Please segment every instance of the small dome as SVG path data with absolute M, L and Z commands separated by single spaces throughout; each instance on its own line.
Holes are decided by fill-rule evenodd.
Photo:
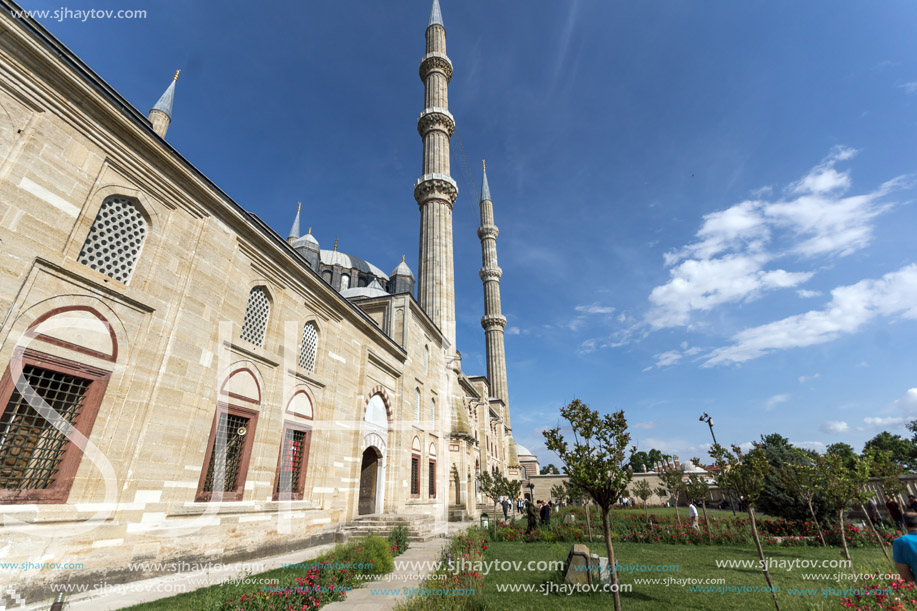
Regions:
M 339 265 L 343 268 L 348 269 L 355 269 L 366 274 L 370 274 L 387 281 L 390 278 L 380 269 L 374 265 L 360 258 L 335 250 L 320 250 L 321 263 L 328 266 Z
M 314 250 L 320 250 L 319 243 L 310 233 L 295 240 L 293 244 L 294 249 L 304 248 L 308 248 Z
M 517 457 L 525 457 L 534 456 L 529 450 L 520 444 L 516 443 L 516 449 Z
M 390 277 L 401 276 L 407 276 L 413 279 L 414 277 L 412 272 L 408 266 L 403 258 L 401 263 L 395 268 Z
M 342 290 L 340 294 L 346 298 L 365 297 L 371 298 L 374 297 L 388 296 L 389 294 L 375 278 L 367 287 L 355 287 Z

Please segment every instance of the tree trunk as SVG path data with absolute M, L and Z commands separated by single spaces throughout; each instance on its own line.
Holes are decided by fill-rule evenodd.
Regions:
M 827 547 L 826 543 L 824 539 L 821 527 L 816 515 L 812 506 L 811 499 L 807 499 L 808 508 L 816 526 L 819 537 L 823 546 L 823 547 Z
M 584 506 L 585 514 L 588 536 L 591 544 L 593 540 L 593 536 L 591 526 L 590 512 L 590 507 L 587 501 Z
M 889 557 L 883 540 L 876 528 L 869 515 L 862 503 L 860 503 L 860 508 L 866 516 L 868 522 L 873 532 L 877 537 L 877 541 L 880 546 L 887 561 L 892 561 Z
M 608 555 L 608 565 L 612 578 L 612 585 L 615 611 L 622 611 L 621 602 L 620 598 L 618 573 L 616 569 L 616 561 L 611 537 L 609 517 L 609 508 L 602 507 L 602 512 L 603 532 Z
M 850 556 L 849 551 L 846 540 L 845 529 L 844 512 L 844 508 L 841 508 L 839 512 L 839 521 L 841 533 L 843 547 L 845 555 L 851 575 L 855 580 L 855 575 L 853 571 L 852 561 Z
M 702 508 L 705 520 L 708 543 L 712 543 L 710 527 L 708 516 L 706 509 L 706 503 L 705 499 L 702 499 Z
M 674 501 L 675 506 L 677 521 L 679 525 L 679 528 L 682 524 L 680 518 L 680 516 L 678 506 L 679 498 L 680 494 L 676 491 L 674 496 L 675 502 Z
M 645 518 L 648 522 L 648 515 L 646 505 L 646 500 L 643 500 L 643 506 Z
M 758 551 L 762 568 L 767 584 L 771 591 L 776 609 L 780 611 L 779 603 L 776 592 L 775 592 L 772 584 L 763 550 L 758 533 L 757 528 L 753 505 L 749 504 L 748 507 L 748 513 L 750 517 L 752 528 L 754 541 Z

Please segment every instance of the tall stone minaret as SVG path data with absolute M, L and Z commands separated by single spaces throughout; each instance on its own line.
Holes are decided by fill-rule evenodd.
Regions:
M 480 322 L 485 331 L 487 370 L 487 377 L 491 386 L 491 395 L 503 401 L 506 408 L 506 420 L 508 424 L 508 396 L 505 351 L 504 344 L 504 330 L 506 319 L 501 312 L 500 283 L 502 271 L 498 264 L 496 241 L 500 231 L 494 222 L 493 205 L 486 173 L 486 164 L 484 167 L 480 203 L 481 225 L 477 233 L 482 245 L 482 267 L 479 273 L 484 285 L 485 314 Z
M 423 141 L 423 174 L 414 185 L 414 196 L 419 205 L 421 217 L 417 296 L 420 305 L 439 327 L 450 344 L 449 351 L 454 353 L 456 336 L 452 224 L 452 209 L 458 194 L 456 182 L 450 177 L 450 139 L 455 127 L 454 118 L 448 110 L 448 84 L 452 77 L 453 67 L 446 53 L 446 35 L 438 0 L 434 0 L 426 35 L 426 52 L 420 64 L 420 76 L 425 86 L 425 107 L 418 120 L 418 130 Z
M 177 70 L 172 81 L 150 112 L 148 116 L 153 128 L 154 132 L 162 138 L 165 138 L 168 129 L 171 121 L 173 103 L 174 99 L 175 84 L 181 70 Z

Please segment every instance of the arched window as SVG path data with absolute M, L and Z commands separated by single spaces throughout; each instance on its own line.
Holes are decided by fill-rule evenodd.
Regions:
M 523 480 L 527 479 L 527 474 L 526 467 L 522 466 L 521 468 L 522 474 L 522 478 Z
M 419 423 L 420 419 L 420 408 L 421 394 L 419 389 L 415 389 L 414 408 L 414 421 Z
M 258 346 L 263 346 L 268 321 L 270 312 L 270 304 L 266 290 L 263 286 L 259 286 L 252 289 L 250 292 L 241 332 L 241 338 L 249 342 Z
M 128 199 L 117 197 L 109 197 L 103 203 L 78 256 L 78 262 L 123 283 L 127 283 L 137 262 L 142 245 L 148 232 L 147 223 L 136 204 Z
M 310 321 L 305 324 L 303 331 L 299 360 L 299 366 L 309 371 L 314 371 L 316 363 L 318 339 L 317 329 L 314 323 Z
M 424 374 L 427 375 L 429 374 L 429 363 L 430 355 L 429 346 L 425 344 L 424 353 Z
M 331 284 L 333 279 L 333 272 L 330 270 L 325 270 L 322 274 L 322 278 L 329 284 Z
M 431 398 L 429 409 L 430 409 L 429 414 L 430 420 L 435 423 L 436 419 L 436 407 L 435 400 Z
M 341 291 L 348 289 L 350 284 L 350 276 L 346 275 L 342 275 L 341 277 L 340 288 Z

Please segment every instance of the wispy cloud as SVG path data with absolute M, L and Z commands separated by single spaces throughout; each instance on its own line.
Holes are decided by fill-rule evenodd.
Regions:
M 773 201 L 758 199 L 744 201 L 722 210 L 705 215 L 695 241 L 664 255 L 665 265 L 670 267 L 668 282 L 653 289 L 648 297 L 651 305 L 645 321 L 654 329 L 692 325 L 694 313 L 709 311 L 724 304 L 748 302 L 775 290 L 797 287 L 811 278 L 815 272 L 807 270 L 790 271 L 773 265 L 778 259 L 791 257 L 802 261 L 818 257 L 844 257 L 866 247 L 872 240 L 874 218 L 892 208 L 883 198 L 893 191 L 911 186 L 911 178 L 903 176 L 887 182 L 870 192 L 862 195 L 846 195 L 852 184 L 850 170 L 838 170 L 837 165 L 852 158 L 857 152 L 849 147 L 835 147 L 824 160 L 799 179 L 785 187 L 783 197 Z M 817 292 L 799 289 L 801 297 L 817 297 Z
M 594 303 L 590 305 L 580 305 L 575 307 L 575 311 L 585 314 L 592 314 L 609 315 L 615 312 L 615 308 L 610 306 L 604 306 Z
M 868 427 L 877 428 L 875 429 L 899 426 L 903 424 L 908 420 L 904 417 L 865 417 L 864 422 Z
M 914 82 L 909 82 L 898 85 L 902 88 L 908 93 L 913 94 L 917 93 L 917 81 L 912 81 Z
M 798 296 L 805 299 L 817 297 L 822 295 L 822 292 L 813 290 L 800 289 L 796 291 Z
M 653 421 L 649 421 L 647 422 L 642 422 L 631 425 L 630 424 L 630 428 L 637 429 L 644 429 L 648 430 L 652 429 L 656 427 L 658 423 Z
M 824 310 L 814 310 L 763 325 L 746 329 L 733 336 L 733 344 L 711 351 L 702 367 L 710 367 L 715 365 L 746 362 L 774 351 L 815 345 L 831 341 L 841 336 L 853 333 L 875 318 L 880 317 L 915 319 L 917 315 L 917 264 L 913 264 L 879 278 L 863 280 L 853 285 L 835 288 L 832 292 L 832 300 Z
M 773 410 L 776 406 L 789 400 L 789 394 L 778 394 L 769 398 L 765 403 L 765 410 L 769 411 Z
M 815 374 L 808 376 L 803 375 L 798 378 L 799 383 L 802 384 L 806 383 L 807 381 L 814 380 L 820 378 L 820 373 L 815 373 Z

